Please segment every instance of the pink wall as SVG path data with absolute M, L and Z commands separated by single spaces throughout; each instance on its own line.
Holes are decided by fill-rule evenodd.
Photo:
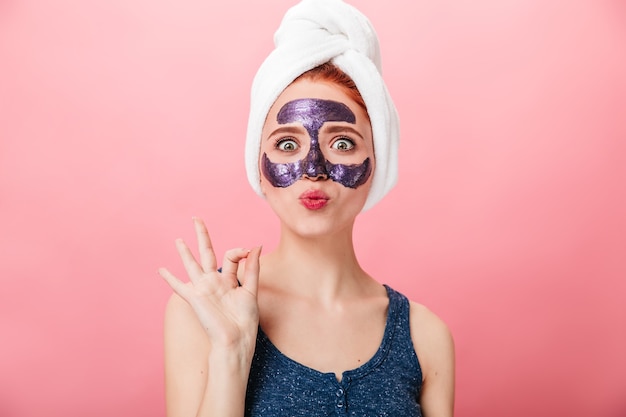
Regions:
M 626 5 L 616 0 L 481 0 L 469 2 L 354 0 L 370 16 L 380 35 L 387 81 L 401 113 L 403 136 L 399 185 L 384 202 L 362 216 L 357 228 L 359 256 L 370 273 L 438 312 L 451 326 L 457 343 L 457 416 L 626 416 L 626 120 Z M 0 416 L 163 416 L 161 325 L 164 304 L 170 292 L 155 271 L 163 264 L 181 273 L 172 240 L 177 237 L 192 239 L 191 215 L 205 217 L 219 252 L 231 246 L 263 244 L 269 249 L 276 241 L 276 222 L 267 206 L 249 190 L 243 170 L 243 145 L 250 80 L 271 45 L 271 36 L 290 1 L 183 1 L 112 0 L 105 2 L 6 0 L 0 2 Z

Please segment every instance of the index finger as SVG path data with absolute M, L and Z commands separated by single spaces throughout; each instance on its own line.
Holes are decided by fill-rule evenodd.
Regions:
M 244 267 L 244 271 L 242 283 L 242 286 L 248 290 L 256 296 L 258 291 L 258 286 L 260 267 L 260 261 L 259 263 L 260 255 L 262 250 L 262 246 L 259 246 L 252 249 L 248 255 Z

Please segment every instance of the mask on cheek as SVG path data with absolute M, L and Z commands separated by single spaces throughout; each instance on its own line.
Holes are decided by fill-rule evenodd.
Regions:
M 297 122 L 302 124 L 307 131 L 311 139 L 309 153 L 301 160 L 290 163 L 273 163 L 264 152 L 261 163 L 261 170 L 266 179 L 275 187 L 286 188 L 305 176 L 312 178 L 328 178 L 349 188 L 356 188 L 364 184 L 368 179 L 372 171 L 370 159 L 366 158 L 361 164 L 333 164 L 326 160 L 320 148 L 318 138 L 320 129 L 326 121 L 356 123 L 356 118 L 354 114 L 345 104 L 329 100 L 305 98 L 288 102 L 280 110 L 277 116 L 277 123 L 282 124 Z

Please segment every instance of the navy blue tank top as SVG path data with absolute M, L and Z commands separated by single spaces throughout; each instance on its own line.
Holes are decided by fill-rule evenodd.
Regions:
M 385 285 L 389 300 L 389 304 L 383 340 L 377 351 L 371 359 L 358 368 L 344 372 L 339 382 L 334 373 L 322 373 L 292 360 L 279 351 L 259 327 L 256 348 L 252 363 L 247 391 L 245 417 L 277 417 L 360 416 L 421 417 L 419 398 L 422 380 L 421 368 L 411 339 L 409 321 L 409 303 L 406 297 Z

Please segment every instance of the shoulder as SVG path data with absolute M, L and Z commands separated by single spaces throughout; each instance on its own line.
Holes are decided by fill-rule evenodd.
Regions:
M 172 293 L 170 297 L 167 302 L 165 310 L 165 323 L 168 324 L 169 322 L 188 321 L 190 318 L 195 316 L 193 310 L 189 304 L 176 293 Z
M 208 337 L 191 306 L 174 292 L 169 299 L 165 310 L 164 325 L 164 331 L 165 345 L 166 349 L 176 350 L 183 349 L 191 349 L 195 351 L 200 351 L 207 352 L 209 345 Z M 187 341 L 191 343 L 180 343 L 180 341 Z
M 422 370 L 423 382 L 420 398 L 420 402 L 425 415 L 452 416 L 454 411 L 455 359 L 455 351 L 453 337 L 446 323 L 433 312 L 423 305 L 410 301 L 410 320 L 411 338 Z
M 437 315 L 427 307 L 419 303 L 413 301 L 409 301 L 410 309 L 410 316 L 411 330 L 414 335 L 421 340 L 420 333 L 424 336 L 427 335 L 429 339 L 433 339 L 436 341 L 443 343 L 452 343 L 452 335 L 446 323 Z
M 441 367 L 448 366 L 454 362 L 454 342 L 452 334 L 448 326 L 443 320 L 427 307 L 414 301 L 410 301 L 410 320 L 411 338 L 422 367 L 424 378 L 427 378 L 429 374 L 439 372 Z

